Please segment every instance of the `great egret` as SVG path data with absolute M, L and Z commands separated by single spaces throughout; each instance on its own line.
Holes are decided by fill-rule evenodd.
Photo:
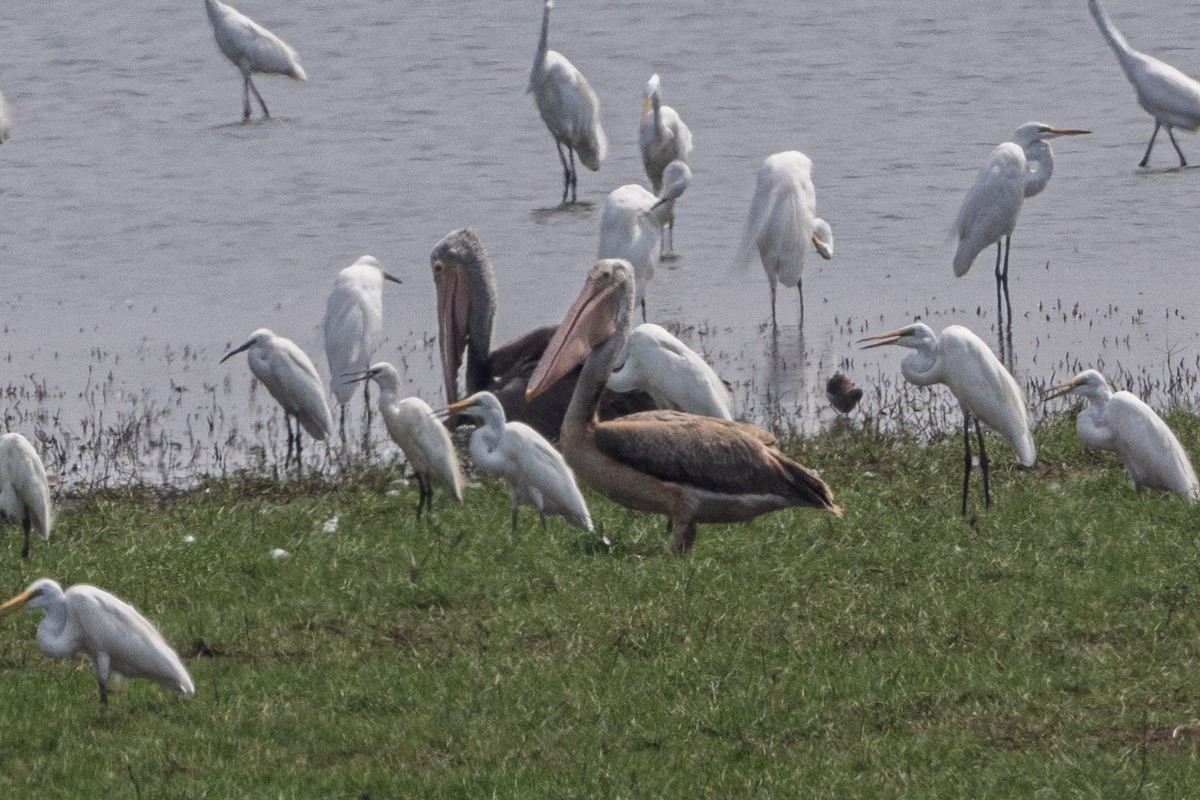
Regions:
M 918 386 L 944 384 L 957 399 L 964 413 L 964 472 L 961 514 L 966 515 L 970 473 L 972 466 L 970 447 L 970 426 L 973 417 L 978 441 L 985 496 L 985 507 L 990 507 L 989 467 L 980 421 L 1002 435 L 1017 452 L 1019 462 L 1028 468 L 1036 464 L 1036 451 L 1030 431 L 1024 398 L 1014 378 L 981 339 L 965 327 L 951 324 L 936 335 L 925 323 L 913 323 L 902 328 L 862 339 L 868 348 L 894 344 L 916 350 L 901 360 L 901 372 L 907 381 Z
M 418 520 L 424 510 L 431 511 L 434 482 L 448 495 L 459 501 L 462 499 L 463 479 L 458 459 L 446 427 L 435 417 L 430 406 L 418 397 L 399 398 L 400 378 L 395 368 L 387 362 L 375 363 L 362 377 L 354 378 L 353 382 L 373 380 L 380 386 L 379 408 L 390 437 L 401 449 L 417 477 L 419 486 Z
M 267 389 L 284 410 L 288 436 L 285 463 L 290 459 L 294 442 L 297 468 L 301 466 L 301 426 L 316 440 L 323 441 L 332 433 L 333 425 L 321 379 L 310 358 L 291 340 L 276 335 L 269 329 L 263 328 L 254 332 L 245 343 L 231 350 L 221 359 L 221 363 L 238 353 L 248 351 L 248 361 L 251 372 Z M 289 416 L 295 416 L 298 423 L 293 437 Z
M 469 228 L 451 231 L 435 246 L 430 256 L 438 304 L 439 344 L 447 403 L 454 403 L 458 398 L 458 373 L 466 355 L 465 381 L 467 394 L 486 390 L 496 395 L 504 408 L 507 419 L 526 423 L 548 439 L 556 439 L 572 394 L 578 370 L 566 376 L 560 383 L 531 402 L 526 400 L 524 392 L 529 377 L 555 330 L 555 325 L 543 326 L 492 349 L 492 330 L 497 301 L 495 281 L 491 261 L 478 238 Z M 601 400 L 601 418 L 610 418 L 655 407 L 649 397 L 641 393 L 619 394 L 605 391 Z
M 51 658 L 64 659 L 76 654 L 85 654 L 92 661 L 102 705 L 107 705 L 109 676 L 115 674 L 130 678 L 145 678 L 153 681 L 172 693 L 187 698 L 194 695 L 194 684 L 184 665 L 153 624 L 127 603 L 108 592 L 94 586 L 83 584 L 73 586 L 64 591 L 55 580 L 44 578 L 36 581 L 25 591 L 0 606 L 0 613 L 8 613 L 24 607 L 46 610 L 46 615 L 37 627 L 37 642 L 43 653 Z
M 1042 123 L 1028 122 L 1014 132 L 1012 141 L 996 146 L 965 198 L 953 226 L 959 240 L 953 262 L 954 274 L 959 277 L 966 274 L 978 254 L 993 243 L 997 246 L 995 272 L 998 306 L 1003 292 L 1009 319 L 1011 319 L 1011 304 L 1008 300 L 1008 256 L 1011 239 L 1024 199 L 1040 193 L 1050 180 L 1054 167 L 1053 152 L 1047 140 L 1058 137 L 1088 134 L 1086 130 L 1056 128 Z M 1003 264 L 1001 260 L 1001 239 L 1003 239 Z
M 251 117 L 250 91 L 254 93 L 262 109 L 264 118 L 271 116 L 251 77 L 252 73 L 285 75 L 297 81 L 305 81 L 307 77 L 295 50 L 276 35 L 244 15 L 236 9 L 217 0 L 204 0 L 218 48 L 242 73 L 244 81 L 244 98 L 243 121 Z
M 645 98 L 639 130 L 639 144 L 644 167 L 656 195 L 663 196 L 664 172 L 669 164 L 678 161 L 685 164 L 693 149 L 692 134 L 675 109 L 661 104 L 660 79 L 656 72 L 646 83 L 644 91 Z M 666 255 L 673 252 L 673 229 L 674 215 L 672 206 L 666 218 Z
M 35 449 L 25 437 L 18 433 L 8 433 L 0 436 L 0 511 L 7 519 L 22 523 L 24 535 L 21 557 L 28 558 L 29 554 L 31 529 L 35 529 L 42 540 L 49 540 L 52 521 L 51 502 L 48 484 L 43 464 Z
M 1158 59 L 1132 49 L 1124 37 L 1111 21 L 1098 0 L 1089 0 L 1089 9 L 1104 37 L 1114 51 L 1127 78 L 1134 88 L 1139 105 L 1154 118 L 1155 122 L 1151 138 L 1139 167 L 1146 167 L 1159 128 L 1164 126 L 1184 168 L 1187 162 L 1173 134 L 1173 128 L 1177 127 L 1193 132 L 1200 128 L 1200 83 L 1174 67 Z
M 771 511 L 794 506 L 809 506 L 842 515 L 824 482 L 780 450 L 773 435 L 757 426 L 675 411 L 649 411 L 601 423 L 596 418 L 597 399 L 630 332 L 634 307 L 633 266 L 621 259 L 599 260 L 590 270 L 585 286 L 552 339 L 530 380 L 526 393 L 532 397 L 586 359 L 561 431 L 560 447 L 568 464 L 595 489 L 616 502 L 636 510 L 666 514 L 674 522 L 670 549 L 681 554 L 694 544 L 697 523 L 746 521 Z
M 827 381 L 825 394 L 827 399 L 834 408 L 841 413 L 848 414 L 856 407 L 863 395 L 863 390 L 857 386 L 842 372 L 837 372 Z
M 608 143 L 600 121 L 599 100 L 581 72 L 561 53 L 548 49 L 549 19 L 554 0 L 546 0 L 539 43 L 535 55 L 526 94 L 532 93 L 539 113 L 555 141 L 564 172 L 563 205 L 567 203 L 569 190 L 571 203 L 576 202 L 576 182 L 575 153 L 589 170 L 597 171 L 606 155 Z
M 1087 446 L 1116 452 L 1122 459 L 1125 469 L 1139 492 L 1145 487 L 1178 493 L 1192 500 L 1200 499 L 1200 485 L 1186 452 L 1164 421 L 1143 401 L 1128 391 L 1114 392 L 1102 374 L 1092 368 L 1065 382 L 1057 384 L 1046 399 L 1071 394 L 1083 396 L 1089 405 L 1077 415 L 1077 432 L 1080 439 Z
M 634 328 L 616 361 L 607 382 L 608 389 L 624 392 L 638 390 L 648 393 L 659 408 L 675 410 L 732 421 L 730 391 L 711 366 L 689 347 L 662 327 L 648 322 Z
M 737 262 L 743 268 L 749 264 L 756 249 L 767 274 L 771 293 L 772 323 L 776 327 L 776 284 L 797 288 L 800 295 L 800 315 L 802 324 L 804 314 L 802 275 L 805 255 L 811 243 L 826 260 L 832 257 L 830 225 L 815 216 L 815 191 L 811 178 L 812 161 L 799 151 L 786 151 L 769 156 L 760 167 L 743 237 L 738 251 Z M 820 238 L 819 233 L 829 236 L 828 240 Z
M 11 112 L 3 94 L 0 94 L 0 144 L 9 139 L 11 134 Z
M 589 512 L 572 472 L 559 452 L 543 437 L 531 428 L 519 422 L 506 422 L 503 408 L 497 398 L 489 392 L 479 392 L 449 406 L 450 410 L 478 420 L 482 423 L 471 435 L 470 452 L 477 467 L 484 473 L 502 478 L 508 484 L 512 507 L 511 514 L 512 532 L 517 531 L 519 501 L 525 501 L 537 507 L 544 526 L 546 515 L 562 516 L 568 523 L 591 532 L 593 527 Z
M 344 442 L 345 408 L 355 392 L 356 383 L 344 381 L 344 376 L 351 373 L 360 374 L 368 369 L 373 355 L 382 340 L 382 289 L 384 280 L 399 283 L 403 282 L 385 271 L 374 257 L 364 254 L 352 265 L 340 270 L 328 299 L 323 325 L 325 346 L 333 392 L 341 408 L 339 426 Z M 371 424 L 371 417 L 368 384 L 363 384 L 368 432 Z
M 660 257 L 661 249 L 661 224 L 669 209 L 664 205 L 656 206 L 658 198 L 639 184 L 626 184 L 610 192 L 603 205 L 599 233 L 598 258 L 624 258 L 634 266 L 636 278 L 635 304 L 641 307 L 643 321 L 646 319 L 645 293 Z

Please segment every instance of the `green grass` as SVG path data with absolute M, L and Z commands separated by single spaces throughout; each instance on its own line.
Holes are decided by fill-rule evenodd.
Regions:
M 847 513 L 842 520 L 807 510 L 783 511 L 740 526 L 703 526 L 689 558 L 668 557 L 663 519 L 636 515 L 589 493 L 593 516 L 615 545 L 611 551 L 554 519 L 543 532 L 527 510 L 517 539 L 509 536 L 507 495 L 495 484 L 472 488 L 461 506 L 438 500 L 434 523 L 414 522 L 415 487 L 392 496 L 382 471 L 336 485 L 232 479 L 167 499 L 132 490 L 85 495 L 61 511 L 54 539 L 22 564 L 18 528 L 8 527 L 0 541 L 0 587 L 8 597 L 39 576 L 101 585 L 137 606 L 183 654 L 198 688 L 194 700 L 178 700 L 146 681 L 130 681 L 102 712 L 88 664 L 47 660 L 36 648 L 34 612 L 0 618 L 0 797 L 212 798 L 235 797 L 947 797 L 1187 797 L 1196 794 L 1199 736 L 1170 736 L 1176 725 L 1200 722 L 1200 620 L 1190 587 L 1200 584 L 1197 508 L 1165 494 L 1135 494 L 1112 455 L 1083 450 L 1067 420 L 1040 429 L 1038 469 L 1010 468 L 1011 451 L 992 439 L 996 503 L 986 514 L 974 483 L 971 516 L 958 515 L 962 444 L 955 435 L 927 446 L 841 427 L 792 447 L 799 460 L 819 468 Z M 1179 414 L 1170 420 L 1190 452 L 1200 443 L 1200 418 Z M 337 514 L 338 533 L 322 533 L 322 522 Z M 290 553 L 278 562 L 267 554 L 276 546 Z

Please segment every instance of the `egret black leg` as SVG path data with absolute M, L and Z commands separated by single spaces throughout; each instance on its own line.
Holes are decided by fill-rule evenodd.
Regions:
M 269 118 L 270 116 L 266 105 L 260 93 L 259 93 L 250 76 L 247 73 L 246 80 L 249 88 L 253 93 L 262 109 L 264 118 Z M 249 116 L 249 102 L 247 98 L 246 107 L 247 117 Z
M 1011 322 L 1012 314 L 1008 282 L 1009 256 L 1011 245 L 1011 235 L 1005 237 L 1004 262 L 1002 276 L 1003 292 L 1007 317 Z
M 1169 137 L 1179 157 L 1181 167 L 1186 167 L 1187 165 L 1186 159 L 1173 134 L 1173 129 L 1169 124 L 1166 128 Z
M 772 320 L 772 324 L 774 328 L 777 328 L 776 308 L 776 286 L 775 279 L 772 277 L 768 279 L 769 283 L 771 300 Z
M 969 478 L 972 467 L 972 462 L 970 446 L 970 414 L 964 410 L 964 473 L 962 493 L 962 515 L 965 516 L 967 512 L 967 504 L 969 488 Z
M 251 114 L 251 108 L 249 92 L 250 90 L 250 80 L 249 75 L 247 72 L 244 76 L 243 94 L 244 96 L 243 118 L 243 122 L 249 121 Z
M 573 148 L 568 145 L 567 150 L 570 163 L 570 178 L 571 204 L 577 203 L 577 170 L 574 157 Z
M 643 322 L 647 322 L 646 304 L 644 296 L 640 302 L 640 304 L 643 318 Z
M 985 496 L 985 509 L 990 509 L 989 463 L 985 447 L 981 424 L 977 418 L 974 423 L 979 447 L 980 457 L 980 463 L 982 471 Z
M 290 415 L 285 412 L 285 426 L 287 433 L 287 441 L 284 467 L 287 468 L 291 462 L 295 441 L 293 434 Z
M 297 418 L 295 428 L 296 458 L 296 463 L 297 475 L 302 474 L 302 451 L 301 426 Z
M 363 437 L 363 446 L 364 452 L 369 452 L 370 448 L 370 432 L 373 419 L 371 405 L 370 401 L 369 386 L 370 381 L 365 381 L 364 386 L 365 418 L 366 419 Z
M 798 279 L 797 287 L 799 293 L 800 309 L 800 325 L 803 326 L 804 316 L 804 302 L 802 284 L 802 277 Z
M 511 516 L 511 526 L 512 534 L 516 535 L 518 528 L 518 499 L 514 496 L 512 497 Z
M 30 546 L 31 519 L 28 512 L 26 512 L 23 519 L 24 541 L 21 555 L 23 559 L 29 558 Z
M 1156 119 L 1153 132 L 1143 158 L 1138 166 L 1141 167 L 1146 167 L 1149 159 L 1154 142 L 1160 127 L 1161 123 Z
M 562 204 L 566 206 L 568 199 L 568 194 L 571 183 L 571 170 L 568 164 L 567 159 L 563 152 L 563 148 L 562 143 L 556 140 L 556 147 L 564 172 L 564 186 L 562 200 Z
M 340 439 L 343 446 L 345 445 L 346 441 L 345 422 L 346 412 L 346 408 L 344 404 L 340 405 L 339 429 Z
M 419 472 L 415 474 L 418 481 L 419 491 L 419 499 L 416 511 L 416 516 L 419 521 L 426 506 L 426 486 L 425 477 Z

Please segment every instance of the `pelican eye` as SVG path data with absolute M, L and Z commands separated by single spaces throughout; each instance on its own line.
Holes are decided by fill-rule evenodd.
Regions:
M 434 273 L 442 271 L 444 264 L 439 260 L 434 262 L 433 267 Z

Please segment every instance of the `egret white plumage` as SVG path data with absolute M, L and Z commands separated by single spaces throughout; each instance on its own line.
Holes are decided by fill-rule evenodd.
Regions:
M 52 522 L 51 502 L 48 483 L 42 461 L 29 441 L 21 434 L 13 432 L 0 436 L 0 511 L 6 518 L 22 524 L 24 535 L 21 557 L 29 558 L 30 532 L 35 528 L 42 541 L 49 540 Z
M 634 328 L 617 358 L 607 382 L 608 389 L 619 392 L 644 391 L 652 397 L 657 407 L 728 420 L 732 420 L 730 391 L 711 366 L 693 350 L 661 326 L 650 323 L 644 323 Z
M 600 120 L 599 100 L 581 72 L 561 53 L 548 49 L 549 19 L 554 0 L 546 0 L 539 43 L 535 55 L 526 94 L 532 93 L 539 113 L 555 141 L 564 172 L 563 205 L 567 203 L 569 190 L 571 203 L 576 202 L 577 173 L 575 166 L 575 154 L 588 170 L 597 171 L 606 155 L 608 142 Z
M 297 81 L 305 81 L 307 77 L 295 50 L 276 35 L 230 6 L 217 0 L 204 0 L 218 48 L 242 73 L 244 81 L 244 98 L 243 121 L 251 117 L 250 91 L 257 98 L 265 119 L 270 116 L 264 101 L 252 81 L 252 73 L 285 75 Z
M 385 361 L 371 366 L 368 372 L 352 381 L 374 380 L 380 388 L 379 408 L 390 437 L 401 449 L 417 477 L 419 486 L 418 520 L 424 510 L 432 511 L 432 500 L 434 483 L 455 500 L 462 500 L 463 479 L 459 462 L 447 429 L 435 416 L 430 406 L 418 397 L 399 398 L 400 376 L 394 367 Z
M 1155 119 L 1153 132 L 1143 158 L 1138 166 L 1146 167 L 1159 128 L 1164 126 L 1180 160 L 1180 166 L 1187 167 L 1187 161 L 1173 134 L 1176 127 L 1193 132 L 1200 128 L 1200 83 L 1169 64 L 1133 49 L 1113 23 L 1097 0 L 1089 0 L 1089 9 L 1106 40 L 1115 53 L 1122 69 L 1135 91 L 1139 105 Z
M 519 502 L 524 501 L 537 507 L 543 524 L 546 515 L 561 516 L 570 524 L 588 531 L 593 530 L 590 514 L 575 480 L 574 474 L 561 455 L 545 438 L 523 423 L 506 421 L 503 408 L 495 395 L 480 391 L 448 407 L 452 411 L 479 420 L 481 424 L 472 434 L 470 444 L 472 459 L 482 472 L 501 478 L 508 484 L 512 507 L 511 517 L 513 533 L 517 530 Z
M 1178 493 L 1192 501 L 1200 499 L 1200 486 L 1188 455 L 1172 431 L 1151 407 L 1128 391 L 1114 392 L 1102 374 L 1090 368 L 1064 382 L 1055 385 L 1046 400 L 1068 394 L 1083 396 L 1089 403 L 1078 415 L 1076 428 L 1080 440 L 1089 447 L 1114 451 L 1121 457 L 1126 471 L 1138 491 L 1149 488 Z
M 979 253 L 994 243 L 997 248 L 995 272 L 998 306 L 1002 291 L 1008 315 L 1011 320 L 1011 304 L 1008 299 L 1008 258 L 1012 235 L 1025 198 L 1036 195 L 1044 189 L 1053 174 L 1054 164 L 1053 152 L 1047 140 L 1058 137 L 1088 134 L 1086 130 L 1056 128 L 1039 122 L 1029 122 L 1015 130 L 1012 141 L 1000 144 L 995 148 L 964 199 L 954 223 L 954 232 L 959 239 L 953 262 L 954 274 L 959 277 L 967 273 Z
M 597 258 L 620 258 L 628 260 L 635 269 L 636 304 L 641 307 L 644 321 L 646 317 L 645 294 L 660 258 L 661 248 L 661 227 L 669 208 L 658 204 L 658 198 L 638 184 L 626 184 L 614 190 L 606 198 L 602 209 Z
M 639 145 L 645 170 L 656 195 L 663 196 L 664 173 L 668 165 L 676 161 L 685 164 L 693 149 L 692 134 L 675 109 L 661 103 L 660 78 L 656 72 L 646 83 L 644 91 L 645 97 L 639 129 Z M 674 216 L 672 208 L 666 219 L 666 253 L 670 254 L 673 249 L 673 228 Z
M 1030 429 L 1024 398 L 1014 378 L 979 337 L 965 327 L 951 324 L 936 335 L 925 323 L 914 323 L 896 330 L 865 338 L 860 342 L 872 342 L 867 348 L 893 344 L 916 350 L 901 360 L 901 372 L 907 381 L 918 386 L 944 384 L 957 399 L 964 413 L 964 445 L 965 449 L 962 503 L 962 514 L 966 515 L 970 473 L 972 466 L 970 447 L 970 428 L 973 417 L 978 441 L 985 496 L 985 507 L 990 507 L 989 465 L 980 422 L 1001 434 L 1017 452 L 1019 462 L 1028 468 L 1036 464 L 1036 452 Z
M 798 151 L 786 151 L 771 155 L 762 163 L 757 176 L 755 190 L 736 262 L 743 267 L 749 265 L 756 249 L 767 274 L 771 294 L 772 322 L 776 326 L 776 284 L 797 288 L 800 296 L 801 323 L 804 311 L 802 277 L 805 256 L 811 243 L 826 260 L 832 257 L 831 234 L 828 224 L 815 216 L 815 190 L 811 177 L 812 160 Z M 818 231 L 830 236 L 830 245 L 818 237 Z
M 297 467 L 301 465 L 301 426 L 316 440 L 323 441 L 332 433 L 333 425 L 322 382 L 312 361 L 302 349 L 289 339 L 276 335 L 269 329 L 263 328 L 254 332 L 246 342 L 226 353 L 221 363 L 240 352 L 248 351 L 248 361 L 251 372 L 267 389 L 284 410 L 288 437 L 285 463 L 290 458 L 294 444 Z M 290 422 L 292 415 L 298 420 L 294 436 Z
M 194 684 L 184 665 L 153 624 L 127 603 L 108 592 L 94 586 L 83 584 L 73 586 L 64 591 L 55 580 L 42 578 L 30 585 L 27 590 L 0 606 L 0 614 L 12 612 L 24 607 L 46 610 L 46 615 L 37 627 L 37 642 L 43 653 L 51 658 L 62 659 L 78 654 L 86 655 L 92 662 L 102 704 L 107 705 L 109 678 L 114 674 L 129 678 L 145 678 L 153 681 L 172 693 L 189 699 L 194 693 Z
M 345 440 L 345 407 L 353 396 L 357 383 L 343 380 L 347 374 L 361 374 L 369 368 L 372 357 L 382 341 L 382 290 L 384 280 L 402 284 L 399 279 L 386 272 L 375 257 L 363 255 L 352 265 L 340 270 L 328 299 L 323 325 L 325 346 L 333 393 L 340 406 L 339 428 Z M 366 426 L 370 430 L 371 418 L 368 384 L 364 384 L 364 398 L 367 419 Z

